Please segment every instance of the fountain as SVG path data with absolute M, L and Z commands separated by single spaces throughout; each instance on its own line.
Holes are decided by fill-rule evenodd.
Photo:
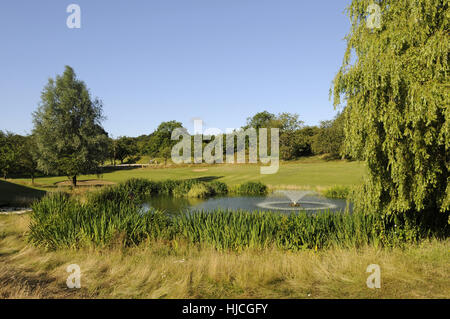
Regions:
M 278 192 L 281 193 L 288 197 L 291 201 L 291 207 L 301 207 L 301 206 L 298 202 L 305 196 L 311 193 L 310 191 L 295 191 L 287 190 L 283 190 Z
M 337 206 L 329 202 L 318 199 L 315 199 L 315 201 L 304 201 L 303 198 L 307 195 L 313 194 L 313 191 L 305 191 L 281 190 L 276 193 L 280 193 L 290 199 L 290 201 L 275 201 L 258 203 L 257 206 L 266 209 L 281 210 L 285 211 L 290 210 L 298 210 L 309 211 L 329 209 L 335 209 Z

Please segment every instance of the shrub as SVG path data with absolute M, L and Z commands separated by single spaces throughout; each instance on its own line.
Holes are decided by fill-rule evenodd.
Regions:
M 199 184 L 195 184 L 192 186 L 187 194 L 187 197 L 192 198 L 206 198 L 212 195 L 213 195 L 213 189 L 208 185 L 204 183 L 197 183 Z
M 217 181 L 214 181 L 208 184 L 212 189 L 215 195 L 224 195 L 228 193 L 228 187 L 225 183 Z
M 327 189 L 323 192 L 323 195 L 328 198 L 343 199 L 347 199 L 349 196 L 351 191 L 350 188 L 351 187 L 343 186 L 336 185 L 332 187 Z
M 180 184 L 180 181 L 168 180 L 164 180 L 166 181 L 162 181 L 158 182 L 158 193 L 160 194 L 167 195 L 171 195 L 173 194 L 173 190 Z
M 238 186 L 235 191 L 240 195 L 266 195 L 268 190 L 266 185 L 260 182 L 248 182 Z
M 174 188 L 172 192 L 173 196 L 178 197 L 183 197 L 187 196 L 188 193 L 192 187 L 201 182 L 194 180 L 182 180 L 184 181 L 180 181 Z

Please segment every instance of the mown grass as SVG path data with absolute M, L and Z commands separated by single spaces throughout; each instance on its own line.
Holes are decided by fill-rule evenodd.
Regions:
M 333 247 L 322 250 L 288 251 L 272 247 L 261 249 L 244 249 L 240 251 L 220 251 L 205 245 L 188 245 L 182 242 L 155 242 L 151 245 L 145 242 L 138 246 L 125 248 L 116 246 L 100 249 L 85 248 L 76 250 L 70 249 L 47 251 L 28 245 L 26 239 L 30 216 L 0 216 L 0 298 L 218 298 L 432 298 L 450 298 L 450 278 L 447 273 L 450 262 L 450 241 L 424 241 L 419 244 L 410 244 L 394 248 L 364 246 L 357 249 Z M 381 268 L 381 289 L 369 289 L 366 285 L 366 267 L 371 264 L 378 264 Z M 71 264 L 78 264 L 81 269 L 81 289 L 68 289 L 66 285 L 67 276 L 66 267 Z
M 174 180 L 187 179 L 212 179 L 220 181 L 232 186 L 250 181 L 261 182 L 274 188 L 292 187 L 322 189 L 336 185 L 357 185 L 362 181 L 365 170 L 364 164 L 360 162 L 338 161 L 325 161 L 314 157 L 295 162 L 281 162 L 279 170 L 276 174 L 268 175 L 261 175 L 259 165 L 243 164 L 222 164 L 208 165 L 204 164 L 184 166 L 174 166 L 166 168 L 143 168 L 120 170 L 105 173 L 100 176 L 94 175 L 85 175 L 79 176 L 79 180 L 89 180 L 101 178 L 106 181 L 119 183 L 132 178 L 143 178 L 155 180 L 165 180 L 170 179 Z M 57 177 L 41 177 L 36 179 L 37 185 L 44 187 L 52 186 L 56 183 L 68 180 L 64 175 Z M 15 179 L 11 181 L 21 183 L 29 183 L 30 179 Z

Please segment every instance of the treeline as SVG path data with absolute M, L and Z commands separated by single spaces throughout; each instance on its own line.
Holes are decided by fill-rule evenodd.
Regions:
M 257 130 L 260 128 L 279 128 L 280 132 L 280 156 L 282 160 L 294 160 L 305 156 L 320 155 L 325 154 L 331 158 L 340 158 L 342 155 L 342 148 L 344 136 L 344 131 L 343 114 L 339 113 L 333 120 L 326 121 L 322 121 L 319 126 L 306 126 L 298 118 L 298 114 L 282 113 L 277 115 L 264 111 L 258 113 L 247 119 L 247 124 L 240 129 L 254 128 Z M 116 139 L 110 139 L 110 150 L 109 157 L 111 162 L 117 162 L 124 163 L 125 159 L 131 162 L 141 156 L 148 156 L 151 158 L 161 158 L 167 161 L 171 156 L 171 149 L 179 141 L 171 141 L 171 135 L 173 130 L 179 128 L 183 128 L 182 123 L 175 121 L 170 121 L 166 122 L 162 122 L 154 132 L 148 135 L 142 135 L 138 137 L 128 137 L 124 136 Z M 225 138 L 223 144 L 224 152 L 226 148 Z M 210 141 L 204 141 L 202 146 L 204 146 Z M 248 142 L 246 146 L 248 149 Z

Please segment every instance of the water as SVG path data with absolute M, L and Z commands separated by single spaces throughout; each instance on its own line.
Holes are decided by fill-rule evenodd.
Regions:
M 277 192 L 267 196 L 232 196 L 216 197 L 205 199 L 177 198 L 169 196 L 158 196 L 148 199 L 146 206 L 148 208 L 153 208 L 166 211 L 170 213 L 177 213 L 181 211 L 212 210 L 219 208 L 223 209 L 240 210 L 240 209 L 251 211 L 257 210 L 264 211 L 276 211 L 284 213 L 289 213 L 297 211 L 319 212 L 324 210 L 337 211 L 344 211 L 347 206 L 346 200 L 332 199 L 328 199 L 311 193 L 305 194 L 298 201 L 299 207 L 291 207 L 292 201 L 283 193 Z M 349 208 L 351 211 L 351 204 Z

